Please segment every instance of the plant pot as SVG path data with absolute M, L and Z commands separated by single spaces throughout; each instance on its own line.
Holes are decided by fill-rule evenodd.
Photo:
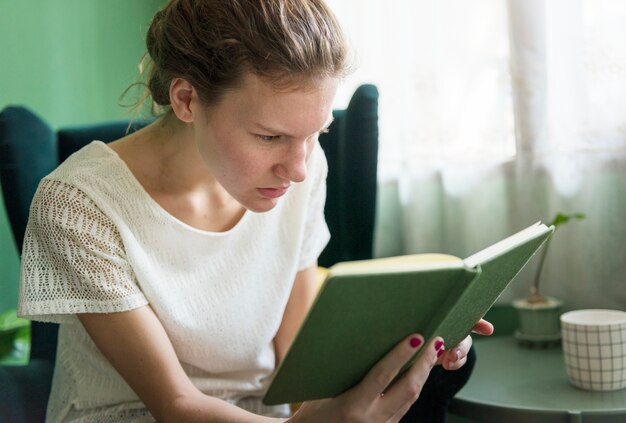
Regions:
M 558 299 L 550 297 L 546 297 L 546 302 L 529 302 L 527 298 L 513 301 L 513 305 L 517 312 L 519 320 L 519 330 L 514 334 L 523 346 L 536 347 L 549 347 L 559 345 L 561 333 L 560 328 L 560 317 L 562 306 L 562 301 Z

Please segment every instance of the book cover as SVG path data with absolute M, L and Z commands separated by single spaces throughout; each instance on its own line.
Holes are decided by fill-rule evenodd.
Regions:
M 470 333 L 472 327 L 489 309 L 508 285 L 554 230 L 542 224 L 536 224 L 463 260 L 452 256 L 427 254 L 338 264 L 331 268 L 310 310 L 283 361 L 275 373 L 263 402 L 269 405 L 298 402 L 337 396 L 358 383 L 374 364 L 402 339 L 412 332 L 421 333 L 427 342 L 434 336 L 442 336 L 449 347 L 456 345 Z M 405 367 L 409 366 L 418 356 L 418 352 Z

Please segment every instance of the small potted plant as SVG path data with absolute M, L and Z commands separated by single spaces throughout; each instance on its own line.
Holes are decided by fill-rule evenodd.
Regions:
M 563 301 L 559 299 L 543 295 L 539 288 L 543 269 L 551 241 L 555 233 L 545 243 L 530 291 L 530 296 L 522 299 L 514 300 L 513 305 L 517 312 L 519 319 L 519 329 L 515 335 L 524 345 L 533 346 L 544 346 L 558 345 L 560 338 L 560 325 L 559 318 Z M 582 219 L 586 217 L 584 213 L 574 213 L 568 214 L 558 213 L 549 225 L 557 228 L 573 219 Z

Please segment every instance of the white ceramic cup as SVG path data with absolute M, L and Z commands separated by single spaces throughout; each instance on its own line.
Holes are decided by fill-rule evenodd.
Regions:
M 560 318 L 561 322 L 562 342 L 566 368 L 569 380 L 571 384 L 581 389 L 597 391 L 611 391 L 626 388 L 626 312 L 616 310 L 590 309 L 572 311 L 562 314 Z

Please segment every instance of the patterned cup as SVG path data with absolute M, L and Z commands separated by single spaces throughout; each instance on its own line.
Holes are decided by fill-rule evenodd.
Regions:
M 562 342 L 567 374 L 571 384 L 582 389 L 596 391 L 607 391 L 618 390 L 626 387 L 626 312 L 614 310 L 592 309 L 572 311 L 562 314 L 560 318 L 561 322 Z

